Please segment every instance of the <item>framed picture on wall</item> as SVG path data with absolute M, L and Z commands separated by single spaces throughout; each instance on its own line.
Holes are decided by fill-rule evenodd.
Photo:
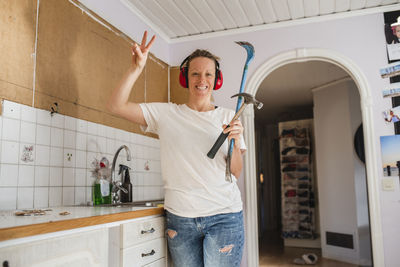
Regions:
M 396 61 L 400 60 L 400 11 L 392 11 L 394 12 L 390 12 L 384 13 L 385 27 L 385 35 L 387 47 L 387 51 L 388 57 L 389 62 Z
M 382 158 L 382 165 L 383 175 L 386 176 L 399 176 L 400 160 L 400 135 L 392 135 L 388 136 L 381 136 L 380 138 Z
M 384 28 L 387 50 L 387 59 L 389 64 L 396 63 L 400 63 L 400 10 L 397 11 L 387 12 L 384 13 Z M 400 106 L 400 96 L 393 96 L 392 99 L 392 107 Z M 398 76 L 393 76 L 389 77 L 389 79 L 391 84 L 400 82 L 400 75 L 396 75 Z M 400 134 L 400 122 L 394 122 L 394 129 L 396 134 Z

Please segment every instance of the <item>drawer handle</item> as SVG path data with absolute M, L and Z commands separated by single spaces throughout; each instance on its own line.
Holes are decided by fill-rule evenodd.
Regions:
M 152 248 L 151 252 L 147 253 L 142 253 L 141 255 L 142 257 L 151 256 L 155 254 L 155 250 L 153 249 Z
M 156 229 L 152 228 L 149 230 L 143 230 L 142 229 L 141 234 L 152 233 L 156 231 L 154 230 Z

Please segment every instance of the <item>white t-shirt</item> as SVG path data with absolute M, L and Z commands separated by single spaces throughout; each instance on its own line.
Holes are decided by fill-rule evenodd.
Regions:
M 142 127 L 143 131 L 158 134 L 160 141 L 161 163 L 161 170 L 164 183 L 165 195 L 164 208 L 174 214 L 184 217 L 201 217 L 224 213 L 237 212 L 242 211 L 242 202 L 239 189 L 236 183 L 237 179 L 232 175 L 233 183 L 225 180 L 226 160 L 228 149 L 228 138 L 223 144 L 213 159 L 207 157 L 208 152 L 215 142 L 222 131 L 222 125 L 230 122 L 234 115 L 234 111 L 220 107 L 206 112 L 200 112 L 193 110 L 186 105 L 179 105 L 171 103 L 144 103 L 140 105 L 148 127 Z M 241 148 L 245 151 L 246 147 L 242 136 Z

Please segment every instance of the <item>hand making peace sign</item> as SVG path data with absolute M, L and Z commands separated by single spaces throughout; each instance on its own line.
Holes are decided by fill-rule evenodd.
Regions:
M 146 46 L 147 38 L 147 31 L 145 31 L 143 35 L 141 44 L 139 45 L 136 43 L 133 45 L 131 50 L 132 52 L 132 67 L 134 68 L 138 68 L 141 70 L 143 69 L 146 63 L 146 62 L 150 48 L 154 42 L 155 38 L 155 34 L 152 38 L 148 44 Z

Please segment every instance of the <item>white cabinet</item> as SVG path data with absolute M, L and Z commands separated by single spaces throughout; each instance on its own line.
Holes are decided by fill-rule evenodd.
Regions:
M 120 266 L 124 267 L 131 266 L 149 266 L 156 267 L 161 266 L 166 267 L 166 240 L 164 235 L 165 229 L 165 221 L 164 217 L 151 218 L 153 219 L 135 221 L 121 225 L 121 247 L 120 251 L 121 255 L 120 259 L 121 259 Z
M 88 266 L 101 267 L 107 267 L 108 257 L 108 228 L 102 228 L 78 233 L 70 234 L 49 238 L 42 240 L 26 242 L 16 245 L 11 245 L 0 249 L 0 255 L 1 263 L 8 261 L 9 266 L 16 267 L 35 266 L 46 267 L 65 266 L 84 267 Z

